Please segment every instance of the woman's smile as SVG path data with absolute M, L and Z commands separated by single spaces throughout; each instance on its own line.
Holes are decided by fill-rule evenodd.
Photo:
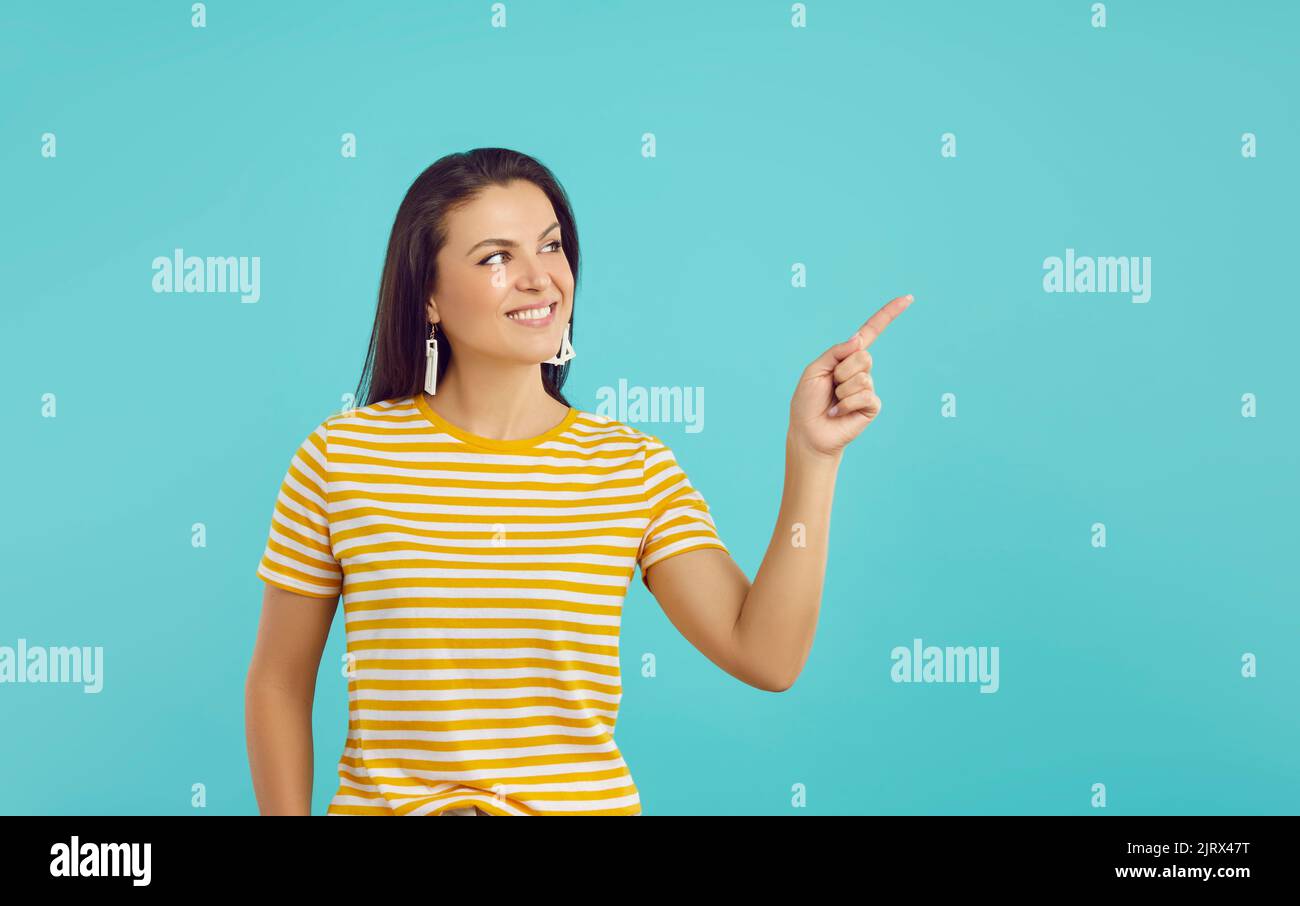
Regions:
M 557 303 L 553 302 L 548 305 L 540 304 L 515 310 L 505 316 L 512 321 L 522 326 L 535 328 L 549 326 L 554 320 Z

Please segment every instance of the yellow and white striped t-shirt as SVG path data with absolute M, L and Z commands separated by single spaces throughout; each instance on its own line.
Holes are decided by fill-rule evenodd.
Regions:
M 332 600 L 343 594 L 349 666 L 349 724 L 330 815 L 435 815 L 447 809 L 476 806 L 494 815 L 641 814 L 640 797 L 613 736 L 621 695 L 619 636 L 622 605 L 637 562 L 643 571 L 664 558 L 707 547 L 725 550 L 707 505 L 663 442 L 614 419 L 573 408 L 558 426 L 535 438 L 504 441 L 475 436 L 447 422 L 418 394 L 329 416 L 302 442 L 284 476 L 257 576 L 283 589 Z

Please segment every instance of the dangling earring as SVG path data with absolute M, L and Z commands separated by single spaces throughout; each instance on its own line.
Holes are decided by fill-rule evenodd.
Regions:
M 436 394 L 436 380 L 438 360 L 438 349 L 436 335 L 436 323 L 431 325 L 431 331 L 426 343 L 426 366 L 424 386 L 425 391 L 432 395 Z
M 546 363 L 559 366 L 564 364 L 575 357 L 576 354 L 571 343 L 570 335 L 571 331 L 571 321 L 566 325 L 566 329 L 559 352 L 551 358 L 543 361 Z

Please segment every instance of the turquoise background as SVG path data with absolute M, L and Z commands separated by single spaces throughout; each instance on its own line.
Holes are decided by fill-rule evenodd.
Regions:
M 243 733 L 243 684 L 264 586 L 255 575 L 279 482 L 297 444 L 355 388 L 370 331 L 384 247 L 398 202 L 420 170 L 450 151 L 498 144 L 538 156 L 571 192 L 583 248 L 569 398 L 589 411 L 605 384 L 705 387 L 705 431 L 642 422 L 676 450 L 742 569 L 755 575 L 779 510 L 788 402 L 801 369 L 896 294 L 917 300 L 872 348 L 883 413 L 845 452 L 834 504 L 830 559 L 816 643 L 802 676 L 785 694 L 762 693 L 725 674 L 680 637 L 636 576 L 622 629 L 625 695 L 616 735 L 649 814 L 1296 813 L 1299 809 L 1296 382 L 1297 26 L 1296 4 L 1109 3 L 1106 29 L 1091 28 L 1089 2 L 809 2 L 807 29 L 791 29 L 789 2 L 660 3 L 510 2 L 507 29 L 490 28 L 491 4 L 210 2 L 207 29 L 191 29 L 188 3 L 5 4 L 0 15 L 3 334 L 5 512 L 0 645 L 104 645 L 106 689 L 0 684 L 2 813 L 191 813 L 191 784 L 206 784 L 208 813 L 256 814 Z M 179 246 L 194 254 L 262 257 L 262 299 L 151 292 L 151 260 Z M 889 650 L 919 636 L 929 645 L 999 645 L 1001 688 L 891 683 Z M 1151 256 L 1152 299 L 1042 292 L 1042 260 L 1069 247 L 1084 255 Z M 347 718 L 340 607 L 317 688 L 315 815 L 332 797 Z M 358 158 L 340 157 L 341 133 L 357 133 Z M 57 133 L 57 159 L 39 155 L 43 132 Z M 956 133 L 958 157 L 940 157 L 941 133 Z M 790 287 L 792 263 L 808 265 L 808 287 Z M 658 655 L 658 677 L 640 677 L 642 653 Z M 1258 656 L 1258 678 L 1239 675 L 1244 651 Z M 58 395 L 58 418 L 40 418 L 44 393 Z M 939 417 L 944 393 L 957 394 L 958 418 Z M 1241 157 L 1244 131 L 1258 135 L 1258 158 Z M 207 548 L 191 548 L 192 523 L 207 524 Z M 1240 416 L 1242 394 L 1258 396 L 1258 418 Z M 1108 547 L 1091 547 L 1092 523 L 1107 524 Z M 1107 784 L 1107 808 L 1089 806 L 1095 782 Z M 643 133 L 657 136 L 657 158 L 641 157 Z M 793 785 L 806 785 L 807 809 L 791 807 Z

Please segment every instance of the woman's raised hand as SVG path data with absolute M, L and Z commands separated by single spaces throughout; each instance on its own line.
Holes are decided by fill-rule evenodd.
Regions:
M 871 371 L 873 362 L 869 347 L 895 318 L 912 303 L 913 297 L 909 294 L 892 300 L 873 315 L 846 341 L 830 348 L 809 365 L 802 374 L 791 403 L 789 440 L 808 452 L 829 457 L 837 456 L 881 411 L 882 402 L 875 392 Z

